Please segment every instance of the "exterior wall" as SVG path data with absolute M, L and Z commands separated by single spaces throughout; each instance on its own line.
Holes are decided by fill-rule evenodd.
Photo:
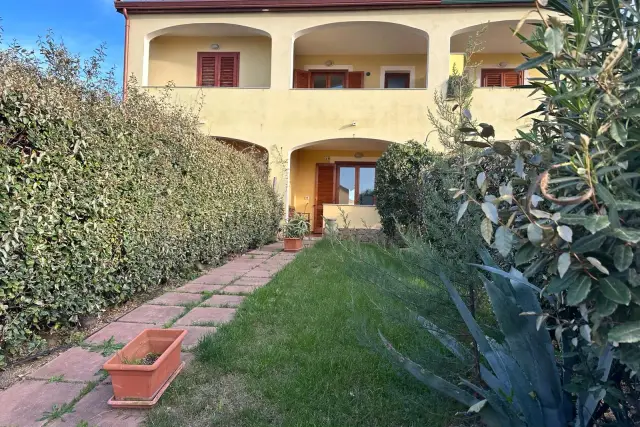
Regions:
M 240 52 L 239 77 L 239 87 L 269 87 L 271 77 L 270 73 L 271 41 L 268 37 L 181 37 L 161 36 L 151 41 L 150 46 L 149 69 L 149 86 L 163 86 L 172 81 L 177 86 L 195 86 L 197 70 L 197 52 L 212 52 L 210 47 L 212 43 L 220 44 L 220 49 L 214 52 Z
M 426 88 L 427 54 L 424 55 L 370 55 L 366 56 L 354 55 L 297 55 L 294 59 L 294 68 L 299 69 L 305 69 L 305 66 L 314 65 L 323 65 L 328 60 L 332 60 L 334 64 L 343 65 L 349 65 L 353 67 L 353 71 L 359 71 L 370 72 L 370 76 L 365 75 L 364 84 L 364 88 L 371 89 L 381 88 L 381 68 L 383 66 L 407 66 L 415 68 L 415 88 Z
M 339 229 L 344 228 L 358 228 L 366 228 L 379 229 L 381 226 L 380 221 L 381 223 L 380 217 L 375 206 L 356 206 L 350 205 L 324 204 L 324 216 L 330 218 L 337 218 L 336 224 Z M 345 224 L 345 219 L 342 214 L 344 213 L 349 224 Z
M 289 204 L 298 212 L 305 212 L 310 213 L 312 224 L 314 217 L 313 207 L 315 203 L 315 189 L 316 167 L 316 163 L 334 163 L 337 161 L 366 161 L 370 162 L 375 161 L 382 155 L 381 151 L 337 150 L 308 150 L 303 149 L 294 151 L 291 155 L 290 182 L 290 193 Z M 364 156 L 358 160 L 353 156 L 356 151 L 361 152 Z M 354 221 L 354 225 L 356 224 L 361 225 L 361 221 Z M 331 216 L 325 213 L 324 216 Z M 308 200 L 304 198 L 308 196 Z

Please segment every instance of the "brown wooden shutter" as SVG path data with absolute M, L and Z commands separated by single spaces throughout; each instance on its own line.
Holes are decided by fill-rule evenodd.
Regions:
M 219 70 L 218 87 L 238 87 L 238 73 L 239 69 L 238 65 L 239 59 L 239 53 L 220 53 L 219 56 L 220 60 L 219 65 Z
M 294 69 L 294 88 L 310 88 L 310 81 L 311 73 L 308 71 L 298 69 Z
M 358 71 L 356 72 L 348 72 L 347 79 L 347 88 L 364 88 L 364 72 L 362 71 Z
M 512 87 L 517 86 L 522 84 L 522 73 L 514 71 L 505 71 L 503 74 L 503 86 L 508 87 Z
M 227 87 L 239 87 L 239 52 L 233 52 L 217 53 L 209 52 L 199 52 L 197 58 L 197 86 L 204 86 Z
M 335 203 L 335 181 L 336 169 L 335 164 L 317 164 L 316 169 L 316 189 L 314 211 L 313 228 L 315 233 L 321 233 L 323 226 L 323 203 Z
M 217 69 L 216 65 L 217 61 L 217 57 L 215 54 L 203 53 L 198 53 L 198 63 L 197 86 L 216 86 L 216 73 Z
M 500 70 L 482 70 L 482 86 L 485 87 L 498 86 L 502 86 L 502 74 Z

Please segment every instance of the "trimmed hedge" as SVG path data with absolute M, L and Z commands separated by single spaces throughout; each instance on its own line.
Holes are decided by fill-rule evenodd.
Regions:
M 251 157 L 227 147 L 200 133 L 197 115 L 171 104 L 167 96 L 159 100 L 131 87 L 126 102 L 117 100 L 112 79 L 104 80 L 96 62 L 83 65 L 49 40 L 42 45 L 44 62 L 16 48 L 0 51 L 0 183 L 0 351 L 13 356 L 35 346 L 39 332 L 77 323 L 82 315 L 91 314 L 128 299 L 135 293 L 184 274 L 199 265 L 219 261 L 228 254 L 239 252 L 273 240 L 282 214 L 282 205 L 267 181 L 266 170 Z

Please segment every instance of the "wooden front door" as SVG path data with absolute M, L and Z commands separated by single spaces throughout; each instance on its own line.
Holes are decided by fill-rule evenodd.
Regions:
M 315 200 L 314 208 L 313 229 L 313 233 L 322 233 L 323 225 L 323 203 L 335 203 L 335 173 L 336 171 L 335 164 L 316 164 L 316 177 Z

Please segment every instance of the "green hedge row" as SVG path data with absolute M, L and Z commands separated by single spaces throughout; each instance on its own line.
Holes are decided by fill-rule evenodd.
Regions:
M 17 49 L 0 50 L 0 296 L 0 352 L 13 356 L 34 346 L 39 332 L 74 324 L 79 318 L 123 301 L 135 293 L 181 275 L 199 265 L 215 262 L 230 254 L 273 240 L 282 214 L 282 205 L 268 183 L 265 169 L 252 158 L 200 134 L 197 116 L 168 102 L 168 97 L 159 100 L 131 87 L 126 103 L 118 101 L 110 79 L 105 81 L 95 62 L 83 65 L 51 42 L 42 45 L 44 61 Z

